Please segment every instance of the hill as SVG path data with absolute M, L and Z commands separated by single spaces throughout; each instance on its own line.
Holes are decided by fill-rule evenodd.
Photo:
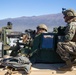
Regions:
M 52 30 L 54 27 L 63 26 L 65 25 L 65 23 L 63 19 L 63 15 L 60 13 L 56 14 L 54 14 L 44 15 L 36 16 L 32 16 L 28 17 L 24 16 L 16 18 L 9 18 L 1 20 L 0 21 L 0 28 L 4 26 L 6 26 L 7 22 L 9 21 L 13 23 L 13 30 L 20 31 L 24 31 L 26 29 L 36 29 L 36 28 L 38 25 L 43 23 L 47 25 L 49 29 L 47 30 L 51 31 L 52 31 Z

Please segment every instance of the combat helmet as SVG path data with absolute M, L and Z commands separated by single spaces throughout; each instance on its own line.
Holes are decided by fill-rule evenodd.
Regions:
M 7 27 L 8 29 L 12 29 L 12 23 L 11 22 L 7 22 Z
M 48 29 L 46 25 L 45 24 L 40 24 L 38 27 L 37 25 L 37 29 L 40 29 L 38 28 L 43 29 L 47 31 Z
M 68 17 L 68 16 L 72 17 L 76 17 L 76 12 L 72 9 L 68 9 L 62 8 L 62 11 L 63 15 Z

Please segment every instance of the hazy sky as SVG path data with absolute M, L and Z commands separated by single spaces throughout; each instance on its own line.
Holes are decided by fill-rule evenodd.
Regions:
M 60 13 L 61 12 L 63 7 L 68 9 L 69 8 L 74 8 L 72 9 L 76 10 L 76 0 L 0 0 L 0 20 L 3 19 L 10 18 L 14 18 L 24 16 L 37 16 L 41 15 L 50 14 Z

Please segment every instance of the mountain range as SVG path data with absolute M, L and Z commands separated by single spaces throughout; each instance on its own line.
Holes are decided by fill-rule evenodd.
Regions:
M 36 30 L 36 27 L 40 24 L 46 24 L 48 27 L 48 31 L 52 31 L 54 27 L 63 26 L 65 25 L 64 18 L 63 20 L 63 15 L 60 13 L 56 14 L 50 14 L 46 15 L 34 16 L 29 16 L 31 17 L 25 16 L 14 18 L 9 18 L 1 20 L 0 21 L 0 28 L 6 26 L 7 26 L 7 22 L 12 22 L 13 26 L 13 30 L 18 31 L 22 31 L 22 32 L 26 30 L 27 29 L 32 29 Z

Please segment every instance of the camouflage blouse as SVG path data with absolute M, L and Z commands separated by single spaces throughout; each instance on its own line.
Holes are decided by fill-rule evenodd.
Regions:
M 72 22 L 68 24 L 67 25 L 67 26 L 64 32 L 65 32 L 64 41 L 71 41 L 74 37 L 76 34 L 76 22 Z

